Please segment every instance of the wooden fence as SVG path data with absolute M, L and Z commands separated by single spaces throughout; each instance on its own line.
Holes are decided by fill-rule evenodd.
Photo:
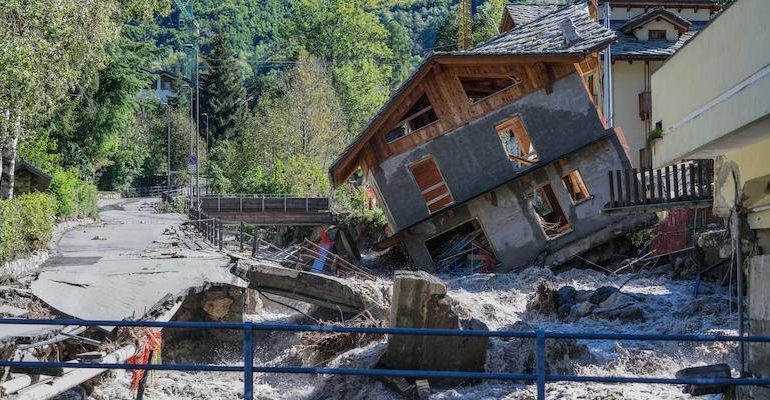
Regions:
M 670 165 L 663 168 L 650 170 L 609 170 L 609 201 L 605 206 L 605 210 L 633 207 L 639 207 L 679 203 L 682 207 L 702 205 L 713 200 L 713 160 L 693 160 Z

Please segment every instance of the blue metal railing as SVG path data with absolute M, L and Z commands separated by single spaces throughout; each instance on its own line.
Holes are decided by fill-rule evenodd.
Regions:
M 127 369 L 221 372 L 244 372 L 244 399 L 253 400 L 253 373 L 265 373 L 312 374 L 425 378 L 448 378 L 482 380 L 489 379 L 535 382 L 537 389 L 537 400 L 545 400 L 547 382 L 639 383 L 652 384 L 705 385 L 770 385 L 770 379 L 761 378 L 679 378 L 558 375 L 546 373 L 546 340 L 553 339 L 713 342 L 735 342 L 770 343 L 770 336 L 693 335 L 687 334 L 627 334 L 554 332 L 542 330 L 532 331 L 502 331 L 402 328 L 385 328 L 259 323 L 171 322 L 92 320 L 64 319 L 57 320 L 21 319 L 0 319 L 0 325 L 61 325 L 174 328 L 242 330 L 244 334 L 243 347 L 244 365 L 184 364 L 113 364 L 91 363 L 36 362 L 0 360 L 0 367 L 37 368 L 49 367 L 60 368 Z M 411 335 L 494 337 L 535 339 L 536 348 L 536 370 L 534 374 L 423 370 L 346 368 L 286 367 L 253 366 L 253 331 L 290 332 L 312 332 Z

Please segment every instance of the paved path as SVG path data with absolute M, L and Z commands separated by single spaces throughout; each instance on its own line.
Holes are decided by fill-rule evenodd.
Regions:
M 67 232 L 58 243 L 58 251 L 43 266 L 38 278 L 31 285 L 31 292 L 57 311 L 76 318 L 85 319 L 117 320 L 141 317 L 168 294 L 179 295 L 193 287 L 201 287 L 208 283 L 245 286 L 244 282 L 229 273 L 227 268 L 228 258 L 205 246 L 199 248 L 178 230 L 183 217 L 177 214 L 158 214 L 153 211 L 151 199 L 124 199 L 103 201 L 99 222 Z

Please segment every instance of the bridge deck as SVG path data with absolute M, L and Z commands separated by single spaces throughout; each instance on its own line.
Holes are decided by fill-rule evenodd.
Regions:
M 207 196 L 200 199 L 201 211 L 210 217 L 231 223 L 242 222 L 259 225 L 323 225 L 333 223 L 334 219 L 329 207 L 329 199 L 318 197 L 309 198 L 297 197 L 269 197 L 265 196 L 251 197 L 240 196 L 236 197 Z

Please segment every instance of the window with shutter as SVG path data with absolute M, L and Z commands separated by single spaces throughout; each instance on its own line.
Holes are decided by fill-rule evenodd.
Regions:
M 425 201 L 429 212 L 432 214 L 454 203 L 453 198 L 435 162 L 432 157 L 429 157 L 410 165 L 410 170 Z

